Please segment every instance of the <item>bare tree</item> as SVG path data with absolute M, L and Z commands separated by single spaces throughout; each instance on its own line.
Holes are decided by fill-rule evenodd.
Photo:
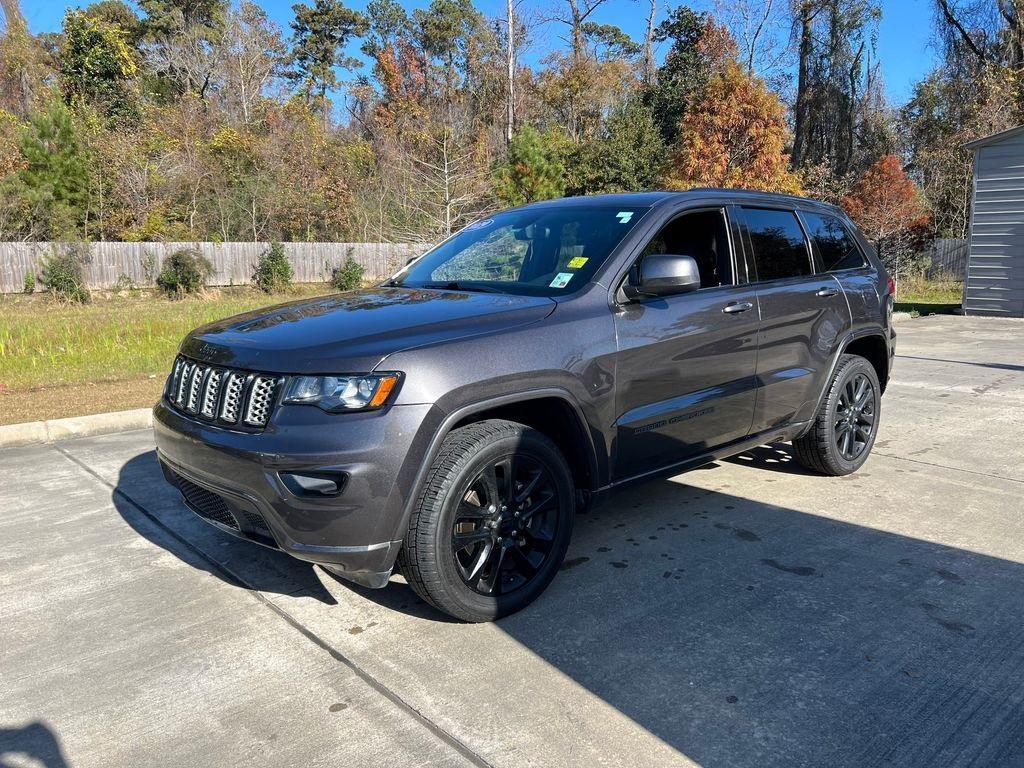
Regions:
M 852 170 L 857 158 L 862 126 L 875 118 L 870 112 L 877 102 L 867 97 L 873 74 L 870 66 L 880 11 L 874 0 L 798 0 L 794 8 L 794 30 L 798 38 L 798 84 L 794 110 L 794 142 L 791 160 L 794 167 L 819 164 L 825 160 L 835 174 L 842 175 Z
M 587 43 L 585 29 L 586 22 L 593 13 L 608 0 L 564 0 L 565 4 L 564 10 L 554 12 L 547 20 L 555 22 L 569 27 L 569 39 L 572 64 L 581 64 L 587 57 Z
M 784 71 L 790 68 L 793 51 L 788 39 L 788 28 L 789 22 L 785 0 L 714 0 L 715 16 L 725 24 L 736 41 L 740 60 L 746 66 L 748 73 L 756 72 L 768 82 L 776 86 Z
M 229 12 L 226 24 L 224 52 L 220 67 L 227 97 L 236 104 L 243 122 L 249 123 L 253 103 L 260 98 L 271 79 L 279 74 L 284 65 L 286 50 L 279 28 L 269 20 L 263 10 L 252 2 L 242 2 L 238 8 Z
M 814 50 L 813 29 L 814 21 L 823 8 L 820 0 L 798 0 L 795 9 L 795 25 L 799 30 L 799 41 L 798 78 L 796 99 L 794 109 L 794 136 L 793 151 L 791 156 L 793 167 L 798 168 L 805 164 L 808 139 L 812 96 L 811 89 L 811 61 Z
M 935 18 L 936 35 L 944 50 L 947 65 L 959 70 L 975 71 L 989 63 L 1001 63 L 1013 69 L 1017 69 L 1024 65 L 1024 20 L 1021 15 L 1020 0 L 935 0 Z
M 654 54 L 654 44 L 655 26 L 657 10 L 657 0 L 649 0 L 649 8 L 643 48 L 643 61 L 642 70 L 644 83 L 648 85 L 653 84 L 656 76 L 656 64 Z
M 506 43 L 507 49 L 507 65 L 506 126 L 505 137 L 507 143 L 511 143 L 514 130 L 515 100 L 516 45 L 516 5 L 515 0 L 507 0 L 507 39 Z
M 37 86 L 42 86 L 43 68 L 39 43 L 29 30 L 27 23 L 20 10 L 18 0 L 0 0 L 0 9 L 3 13 L 3 34 L 0 38 L 0 105 L 21 116 L 28 114 Z

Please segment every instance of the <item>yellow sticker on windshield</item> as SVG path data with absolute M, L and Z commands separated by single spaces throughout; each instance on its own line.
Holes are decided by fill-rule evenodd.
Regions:
M 571 269 L 578 269 L 583 267 L 587 262 L 589 258 L 578 256 L 568 260 L 567 267 Z

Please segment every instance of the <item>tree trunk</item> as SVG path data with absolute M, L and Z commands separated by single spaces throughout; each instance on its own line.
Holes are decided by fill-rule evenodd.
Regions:
M 936 0 L 937 5 L 944 18 L 945 21 L 950 28 L 955 31 L 961 40 L 973 54 L 977 57 L 979 64 L 985 62 L 987 57 L 985 51 L 979 47 L 971 35 L 956 17 L 951 9 L 947 0 Z
M 585 41 L 582 26 L 583 28 L 584 17 L 581 11 L 577 0 L 568 0 L 570 8 L 571 20 L 571 38 L 572 60 L 574 64 L 578 64 L 582 62 L 585 56 Z
M 645 84 L 651 85 L 655 82 L 656 72 L 653 44 L 654 33 L 655 29 L 655 21 L 657 6 L 657 0 L 649 0 L 649 10 L 644 45 L 643 76 Z
M 514 130 L 515 88 L 515 66 L 516 62 L 515 41 L 515 0 L 507 0 L 507 33 L 508 37 L 507 44 L 507 104 L 506 127 L 506 142 L 510 143 L 512 139 Z
M 798 84 L 794 114 L 794 141 L 791 162 L 794 169 L 802 166 L 806 155 L 810 130 L 809 112 L 811 100 L 810 88 L 811 58 L 813 51 L 812 28 L 815 12 L 813 0 L 801 0 L 799 7 L 800 40 L 799 47 Z

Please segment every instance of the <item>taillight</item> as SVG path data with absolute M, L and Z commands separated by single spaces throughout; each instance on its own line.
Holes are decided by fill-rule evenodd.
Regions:
M 888 291 L 890 296 L 895 296 L 896 288 L 895 281 L 891 275 L 887 275 L 887 283 Z

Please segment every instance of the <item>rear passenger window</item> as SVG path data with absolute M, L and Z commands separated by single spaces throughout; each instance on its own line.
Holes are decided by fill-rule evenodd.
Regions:
M 865 266 L 864 258 L 853 237 L 840 219 L 834 216 L 804 212 L 802 214 L 812 241 L 815 245 L 822 270 L 826 272 L 859 268 Z
M 803 231 L 794 212 L 773 209 L 743 208 L 744 216 L 757 273 L 758 280 L 765 281 L 812 274 L 809 254 Z

